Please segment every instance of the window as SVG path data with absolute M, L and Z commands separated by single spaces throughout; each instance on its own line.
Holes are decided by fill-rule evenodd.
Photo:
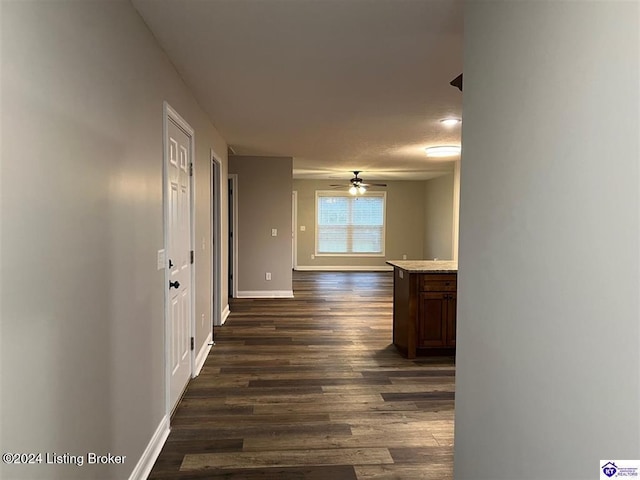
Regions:
M 385 206 L 386 192 L 368 192 L 364 194 L 354 196 L 347 193 L 316 191 L 316 255 L 345 255 L 384 256 L 385 221 Z

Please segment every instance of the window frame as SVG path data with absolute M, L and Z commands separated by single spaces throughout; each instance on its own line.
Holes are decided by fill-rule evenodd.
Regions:
M 314 207 L 315 213 L 314 227 L 315 229 L 315 238 L 314 253 L 315 257 L 385 257 L 386 243 L 386 220 L 387 192 L 377 190 L 371 191 L 367 191 L 363 194 L 352 195 L 348 192 L 344 192 L 329 190 L 316 190 Z M 319 234 L 318 215 L 318 202 L 320 197 L 344 197 L 354 199 L 358 197 L 380 197 L 383 201 L 382 229 L 381 248 L 381 253 L 343 253 L 331 252 L 327 253 L 323 252 L 318 252 L 318 238 Z

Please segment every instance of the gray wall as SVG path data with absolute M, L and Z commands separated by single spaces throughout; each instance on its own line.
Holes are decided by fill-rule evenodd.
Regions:
M 639 459 L 640 446 L 639 197 L 639 6 L 637 2 L 524 2 L 471 0 L 465 4 L 464 112 L 460 226 L 455 455 L 455 480 L 598 479 L 600 459 Z
M 59 1 L 55 2 L 2 2 L 2 131 L 0 315 L 1 374 L 0 449 L 4 452 L 110 453 L 128 456 L 124 466 L 0 466 L 0 477 L 15 479 L 128 478 L 165 413 L 164 320 L 164 272 L 156 269 L 156 251 L 163 248 L 162 163 L 162 107 L 165 99 L 196 129 L 196 243 L 209 236 L 209 149 L 213 147 L 226 164 L 226 145 L 195 101 L 128 1 L 94 2 Z M 210 315 L 210 254 L 208 246 L 196 252 L 196 318 Z M 197 345 L 203 342 L 208 328 L 197 328 Z
M 425 208 L 425 227 L 423 257 L 429 259 L 449 260 L 453 259 L 452 244 L 453 222 L 454 217 L 453 212 L 454 173 L 451 173 L 425 182 L 424 194 Z
M 238 203 L 238 224 L 234 233 L 238 240 L 238 289 L 237 296 L 277 296 L 292 292 L 292 239 L 292 178 L 293 158 L 287 157 L 229 156 L 229 172 L 238 175 L 238 189 L 235 193 Z M 272 281 L 265 280 L 265 272 L 271 272 Z M 277 236 L 272 238 L 271 233 L 272 228 L 277 228 Z
M 335 180 L 294 180 L 293 187 L 298 193 L 297 265 L 300 269 L 345 268 L 386 268 L 385 260 L 402 259 L 402 255 L 406 254 L 408 259 L 423 259 L 424 227 L 425 221 L 424 182 L 408 181 L 376 182 L 377 183 L 386 183 L 388 187 L 381 189 L 387 192 L 386 219 L 385 257 L 356 257 L 326 256 L 311 258 L 315 251 L 315 190 L 330 190 L 329 185 L 340 183 Z M 300 231 L 300 226 L 306 226 L 306 231 Z

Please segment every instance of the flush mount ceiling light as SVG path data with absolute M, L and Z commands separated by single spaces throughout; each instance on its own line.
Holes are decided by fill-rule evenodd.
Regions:
M 461 119 L 459 118 L 449 117 L 451 118 L 445 118 L 441 120 L 440 121 L 441 124 L 447 127 L 451 127 L 461 123 Z
M 434 147 L 429 147 L 425 149 L 427 157 L 447 157 L 459 155 L 461 151 L 461 146 L 436 146 Z

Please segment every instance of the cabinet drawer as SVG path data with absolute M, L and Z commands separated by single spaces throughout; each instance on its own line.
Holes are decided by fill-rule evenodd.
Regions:
M 422 275 L 420 283 L 420 290 L 430 292 L 455 292 L 457 289 L 457 276 L 454 274 L 425 274 L 427 275 Z

